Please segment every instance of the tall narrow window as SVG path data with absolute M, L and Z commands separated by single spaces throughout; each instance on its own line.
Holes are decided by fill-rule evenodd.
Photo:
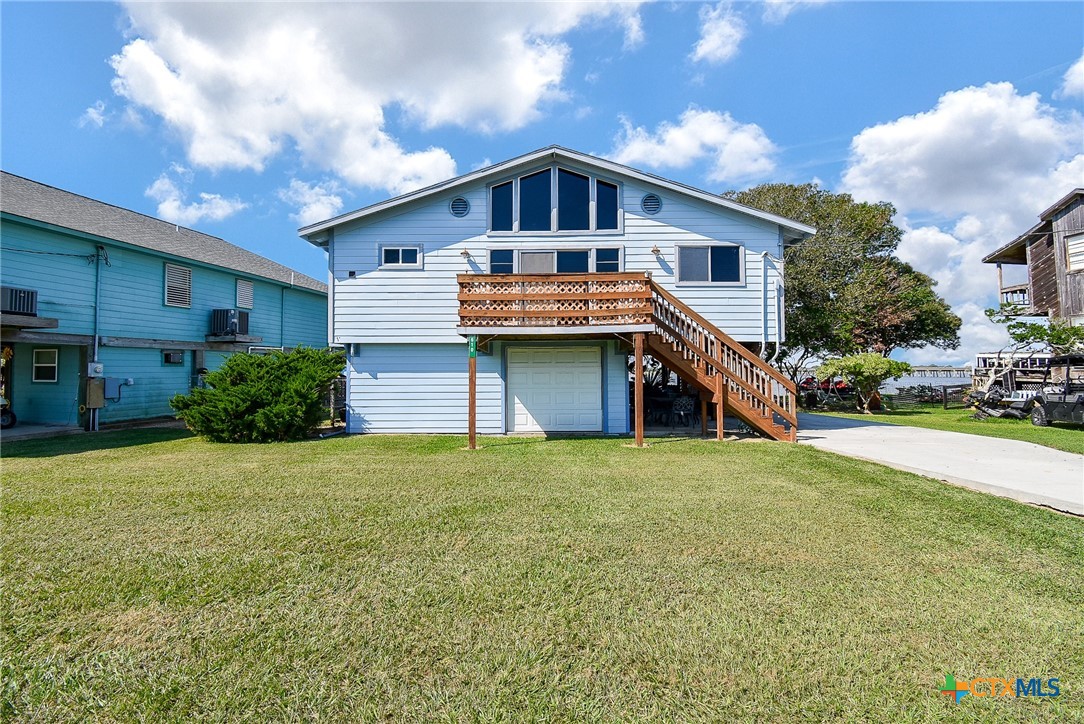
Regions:
M 1066 245 L 1069 271 L 1080 271 L 1084 270 L 1084 234 L 1078 234 L 1066 237 Z
M 520 231 L 551 231 L 551 172 L 549 168 L 544 170 L 524 177 L 520 179 Z
M 559 168 L 558 173 L 558 230 L 565 231 L 570 230 L 585 231 L 590 229 L 590 178 Z
M 192 272 L 190 268 L 165 263 L 165 306 L 191 307 L 192 296 L 191 291 Z
M 236 304 L 238 308 L 248 309 L 252 309 L 254 305 L 254 286 L 252 280 L 236 279 Z
M 596 184 L 596 217 L 598 230 L 618 230 L 618 190 L 616 185 L 598 180 Z
M 35 349 L 33 352 L 32 382 L 58 382 L 58 349 L 52 348 L 50 349 Z
M 491 203 L 492 231 L 513 231 L 513 182 L 509 181 L 492 187 L 491 192 Z

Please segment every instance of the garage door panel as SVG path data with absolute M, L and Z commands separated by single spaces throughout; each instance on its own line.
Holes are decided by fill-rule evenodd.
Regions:
M 601 349 L 590 348 L 510 348 L 508 354 L 508 408 L 509 432 L 589 432 L 602 430 L 602 390 Z

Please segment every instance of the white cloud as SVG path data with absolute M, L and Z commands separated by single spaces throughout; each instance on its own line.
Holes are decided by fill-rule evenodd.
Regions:
M 158 217 L 170 222 L 187 226 L 193 226 L 202 221 L 220 221 L 247 207 L 245 203 L 236 198 L 228 199 L 218 194 L 200 193 L 198 202 L 186 203 L 187 192 L 166 173 L 162 173 L 151 186 L 146 189 L 145 195 L 158 202 L 157 213 Z M 191 174 L 185 169 L 174 164 L 171 170 L 182 178 L 186 184 L 191 182 Z
M 562 38 L 569 31 L 592 23 L 623 28 L 626 46 L 643 41 L 637 3 L 434 3 L 421 6 L 405 3 L 132 3 L 128 4 L 133 39 L 112 59 L 115 94 L 159 117 L 184 141 L 189 162 L 199 167 L 261 170 L 281 153 L 296 151 L 307 165 L 336 173 L 351 183 L 400 193 L 455 175 L 455 162 L 444 148 L 406 149 L 390 132 L 385 114 L 391 108 L 405 110 L 407 120 L 426 129 L 447 123 L 482 132 L 517 129 L 542 117 L 545 105 L 567 99 L 562 83 L 572 53 Z
M 1084 154 L 1079 153 L 1084 124 L 1078 113 L 1061 116 L 1052 108 L 1041 103 L 1037 94 L 1019 95 L 1010 83 L 996 83 L 944 93 L 934 109 L 863 130 L 852 142 L 850 163 L 843 176 L 843 187 L 862 200 L 890 200 L 904 213 L 919 209 L 952 218 L 966 213 L 990 219 L 1000 217 L 1018 226 L 1080 183 Z
M 800 7 L 804 7 L 822 5 L 829 0 L 763 0 L 764 7 L 763 20 L 768 23 L 781 23 L 794 11 Z
M 689 107 L 681 116 L 678 124 L 663 122 L 653 134 L 643 127 L 633 127 L 628 119 L 622 117 L 623 132 L 615 140 L 615 147 L 609 157 L 620 163 L 632 165 L 645 165 L 654 168 L 685 168 L 696 162 L 706 161 L 711 165 L 706 178 L 713 182 L 733 182 L 765 177 L 774 170 L 776 147 L 758 125 L 738 123 L 729 114 Z
M 90 125 L 100 128 L 104 125 L 106 105 L 102 100 L 98 100 L 92 106 L 88 107 L 80 117 L 78 123 L 80 128 Z
M 301 226 L 305 226 L 334 217 L 340 212 L 343 206 L 342 187 L 334 181 L 328 181 L 321 184 L 309 184 L 293 178 L 288 187 L 278 191 L 279 198 L 299 208 L 297 212 L 289 216 Z
M 849 164 L 843 175 L 843 188 L 859 200 L 892 202 L 899 211 L 896 221 L 904 232 L 897 256 L 938 281 L 937 290 L 963 319 L 960 350 L 948 351 L 929 349 L 907 353 L 916 362 L 966 361 L 980 351 L 998 350 L 1008 341 L 1003 327 L 988 322 L 981 310 L 997 305 L 997 275 L 994 266 L 981 263 L 982 258 L 1036 224 L 1039 213 L 1084 181 L 1084 156 L 1080 145 L 1084 123 L 1079 113 L 1062 114 L 1041 102 L 1037 94 L 1019 95 L 1010 83 L 999 83 L 947 92 L 931 110 L 863 130 L 852 142 Z M 1006 268 L 1006 284 L 1015 282 L 1022 270 Z M 909 221 L 916 216 L 933 220 L 915 227 Z
M 1084 96 L 1084 54 L 1080 57 L 1067 71 L 1063 77 L 1062 83 L 1058 90 L 1054 93 L 1054 98 L 1067 98 Z
M 731 59 L 738 53 L 739 47 L 746 34 L 746 25 L 740 16 L 732 10 L 730 3 L 725 0 L 714 7 L 703 6 L 700 11 L 700 36 L 691 56 L 694 61 L 704 61 L 710 63 L 722 63 Z

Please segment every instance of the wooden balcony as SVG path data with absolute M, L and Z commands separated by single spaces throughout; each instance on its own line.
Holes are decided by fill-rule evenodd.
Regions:
M 1030 308 L 1030 285 L 1025 283 L 1017 285 L 1002 287 L 1000 290 L 1000 305 L 1004 308 L 1015 308 L 1021 314 L 1025 314 L 1029 312 Z
M 458 275 L 460 314 L 459 331 L 464 334 L 580 334 L 649 331 L 652 327 L 652 310 L 650 278 L 643 272 L 520 275 L 468 274 Z

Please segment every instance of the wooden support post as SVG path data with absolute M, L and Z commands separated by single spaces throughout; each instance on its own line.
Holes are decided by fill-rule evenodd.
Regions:
M 636 447 L 644 447 L 644 405 L 643 382 L 643 361 L 645 333 L 639 332 L 634 334 L 634 356 L 635 360 L 634 371 L 635 443 Z
M 476 411 L 477 373 L 477 336 L 471 335 L 468 342 L 469 353 L 468 364 L 468 427 L 469 449 L 473 450 L 477 449 L 476 440 L 476 432 L 477 418 Z
M 717 372 L 716 377 L 716 406 L 717 428 L 717 440 L 721 441 L 724 440 L 724 430 L 725 404 L 727 385 L 723 375 Z
M 708 433 L 708 402 L 702 391 L 701 393 L 700 398 L 701 405 L 701 409 L 700 413 L 701 417 L 701 437 L 707 437 Z

